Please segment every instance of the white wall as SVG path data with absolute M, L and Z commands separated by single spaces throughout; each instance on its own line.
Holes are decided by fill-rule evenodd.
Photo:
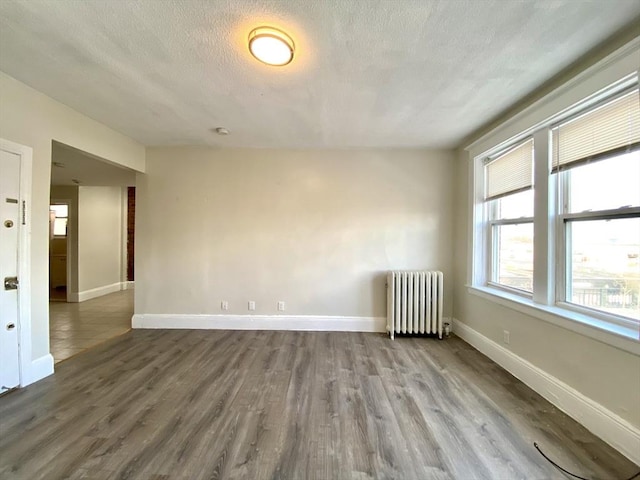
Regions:
M 566 84 L 558 87 L 511 118 L 505 119 L 502 125 L 472 144 L 467 151 L 460 151 L 457 157 L 455 171 L 454 284 L 454 317 L 462 323 L 460 333 L 517 375 L 518 371 L 524 375 L 520 377 L 535 388 L 540 393 L 635 461 L 640 462 L 640 356 L 630 352 L 637 349 L 637 342 L 619 338 L 606 340 L 608 334 L 593 332 L 579 333 L 571 322 L 565 321 L 566 328 L 525 313 L 472 293 L 467 287 L 472 259 L 469 247 L 471 236 L 471 196 L 473 191 L 469 174 L 473 159 L 481 153 L 538 124 L 550 116 L 599 91 L 614 82 L 636 71 L 640 40 L 637 39 L 597 64 L 585 66 L 580 73 Z M 510 331 L 510 343 L 506 346 L 503 341 L 503 330 Z M 616 348 L 622 341 L 628 348 Z
M 121 282 L 122 242 L 122 187 L 79 187 L 78 213 L 79 289 L 80 293 L 110 286 Z
M 451 312 L 452 159 L 452 152 L 430 151 L 334 151 L 222 150 L 199 148 L 151 148 L 147 150 L 147 173 L 137 178 L 136 253 L 136 314 L 248 314 L 246 301 L 253 300 L 257 303 L 255 314 L 277 315 L 277 300 L 286 301 L 288 315 L 386 317 L 385 271 L 392 269 L 443 269 L 447 289 L 445 314 Z M 220 303 L 223 299 L 230 302 L 229 312 L 221 312 Z
M 50 183 L 51 141 L 55 140 L 141 172 L 145 169 L 145 151 L 143 147 L 129 138 L 81 114 L 0 72 L 0 137 L 33 148 L 31 247 L 31 277 L 32 299 L 31 303 L 32 353 L 33 360 L 49 355 L 48 314 L 48 216 Z
M 522 380 L 547 399 L 638 464 L 640 457 L 640 356 L 611 345 L 473 294 L 466 286 L 467 268 L 471 259 L 466 250 L 470 224 L 468 203 L 470 188 L 467 175 L 471 164 L 467 152 L 462 152 L 456 163 L 456 195 L 454 248 L 456 252 L 454 259 L 454 328 L 456 333 Z M 510 341 L 508 345 L 503 342 L 503 330 L 510 331 Z
M 469 221 L 467 203 L 469 188 L 468 181 L 468 169 L 471 165 L 467 152 L 463 152 L 456 161 L 455 258 L 454 316 L 465 324 L 556 378 L 640 428 L 640 357 L 596 340 L 506 307 L 469 293 L 465 285 L 468 261 L 467 244 Z M 510 331 L 510 345 L 503 345 L 503 330 Z

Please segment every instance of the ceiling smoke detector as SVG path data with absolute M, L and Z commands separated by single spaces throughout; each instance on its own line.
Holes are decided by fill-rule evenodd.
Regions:
M 260 27 L 251 31 L 248 38 L 249 44 L 249 50 L 254 57 L 263 63 L 273 66 L 283 66 L 289 64 L 293 59 L 295 48 L 294 42 L 289 35 L 282 31 L 271 27 Z
M 52 164 L 54 167 L 61 168 L 65 168 L 65 164 L 61 162 L 53 161 Z
M 229 130 L 223 127 L 218 127 L 214 129 L 214 132 L 219 135 L 224 136 L 229 135 Z

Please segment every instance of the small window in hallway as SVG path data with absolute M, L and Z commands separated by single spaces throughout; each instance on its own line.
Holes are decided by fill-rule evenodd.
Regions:
M 50 205 L 50 212 L 52 212 L 53 222 L 53 237 L 67 237 L 68 211 L 68 205 Z

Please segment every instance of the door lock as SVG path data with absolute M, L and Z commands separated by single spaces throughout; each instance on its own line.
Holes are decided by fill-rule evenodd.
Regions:
M 14 224 L 12 220 L 7 220 L 4 222 L 4 226 L 7 228 L 9 228 L 13 227 Z
M 7 290 L 15 290 L 17 289 L 19 284 L 18 279 L 17 277 L 5 277 L 4 280 L 4 289 Z
M 16 325 L 14 324 L 16 323 L 9 323 L 6 325 L 6 329 L 9 330 L 9 331 L 14 329 Z

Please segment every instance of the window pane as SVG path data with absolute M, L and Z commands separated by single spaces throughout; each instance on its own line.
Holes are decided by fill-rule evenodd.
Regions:
M 571 255 L 571 267 L 568 273 L 568 301 L 588 307 L 640 320 L 639 298 L 640 294 L 640 217 L 626 219 L 569 222 L 570 240 L 569 251 Z
M 569 212 L 574 213 L 590 210 L 597 210 L 612 209 L 629 205 L 640 206 L 640 150 L 631 153 L 573 168 L 566 173 L 570 178 L 570 193 Z
M 531 292 L 533 288 L 533 224 L 528 222 L 523 224 L 494 226 L 494 237 L 496 242 L 496 260 L 493 275 L 493 279 L 499 284 Z
M 533 189 L 506 196 L 492 201 L 497 203 L 496 204 L 497 219 L 509 219 L 525 217 L 533 217 L 534 212 Z
M 57 236 L 66 236 L 67 234 L 67 218 L 56 218 L 54 222 L 54 235 Z
M 55 213 L 57 218 L 63 218 L 68 217 L 68 205 L 50 205 L 50 210 L 54 211 Z

